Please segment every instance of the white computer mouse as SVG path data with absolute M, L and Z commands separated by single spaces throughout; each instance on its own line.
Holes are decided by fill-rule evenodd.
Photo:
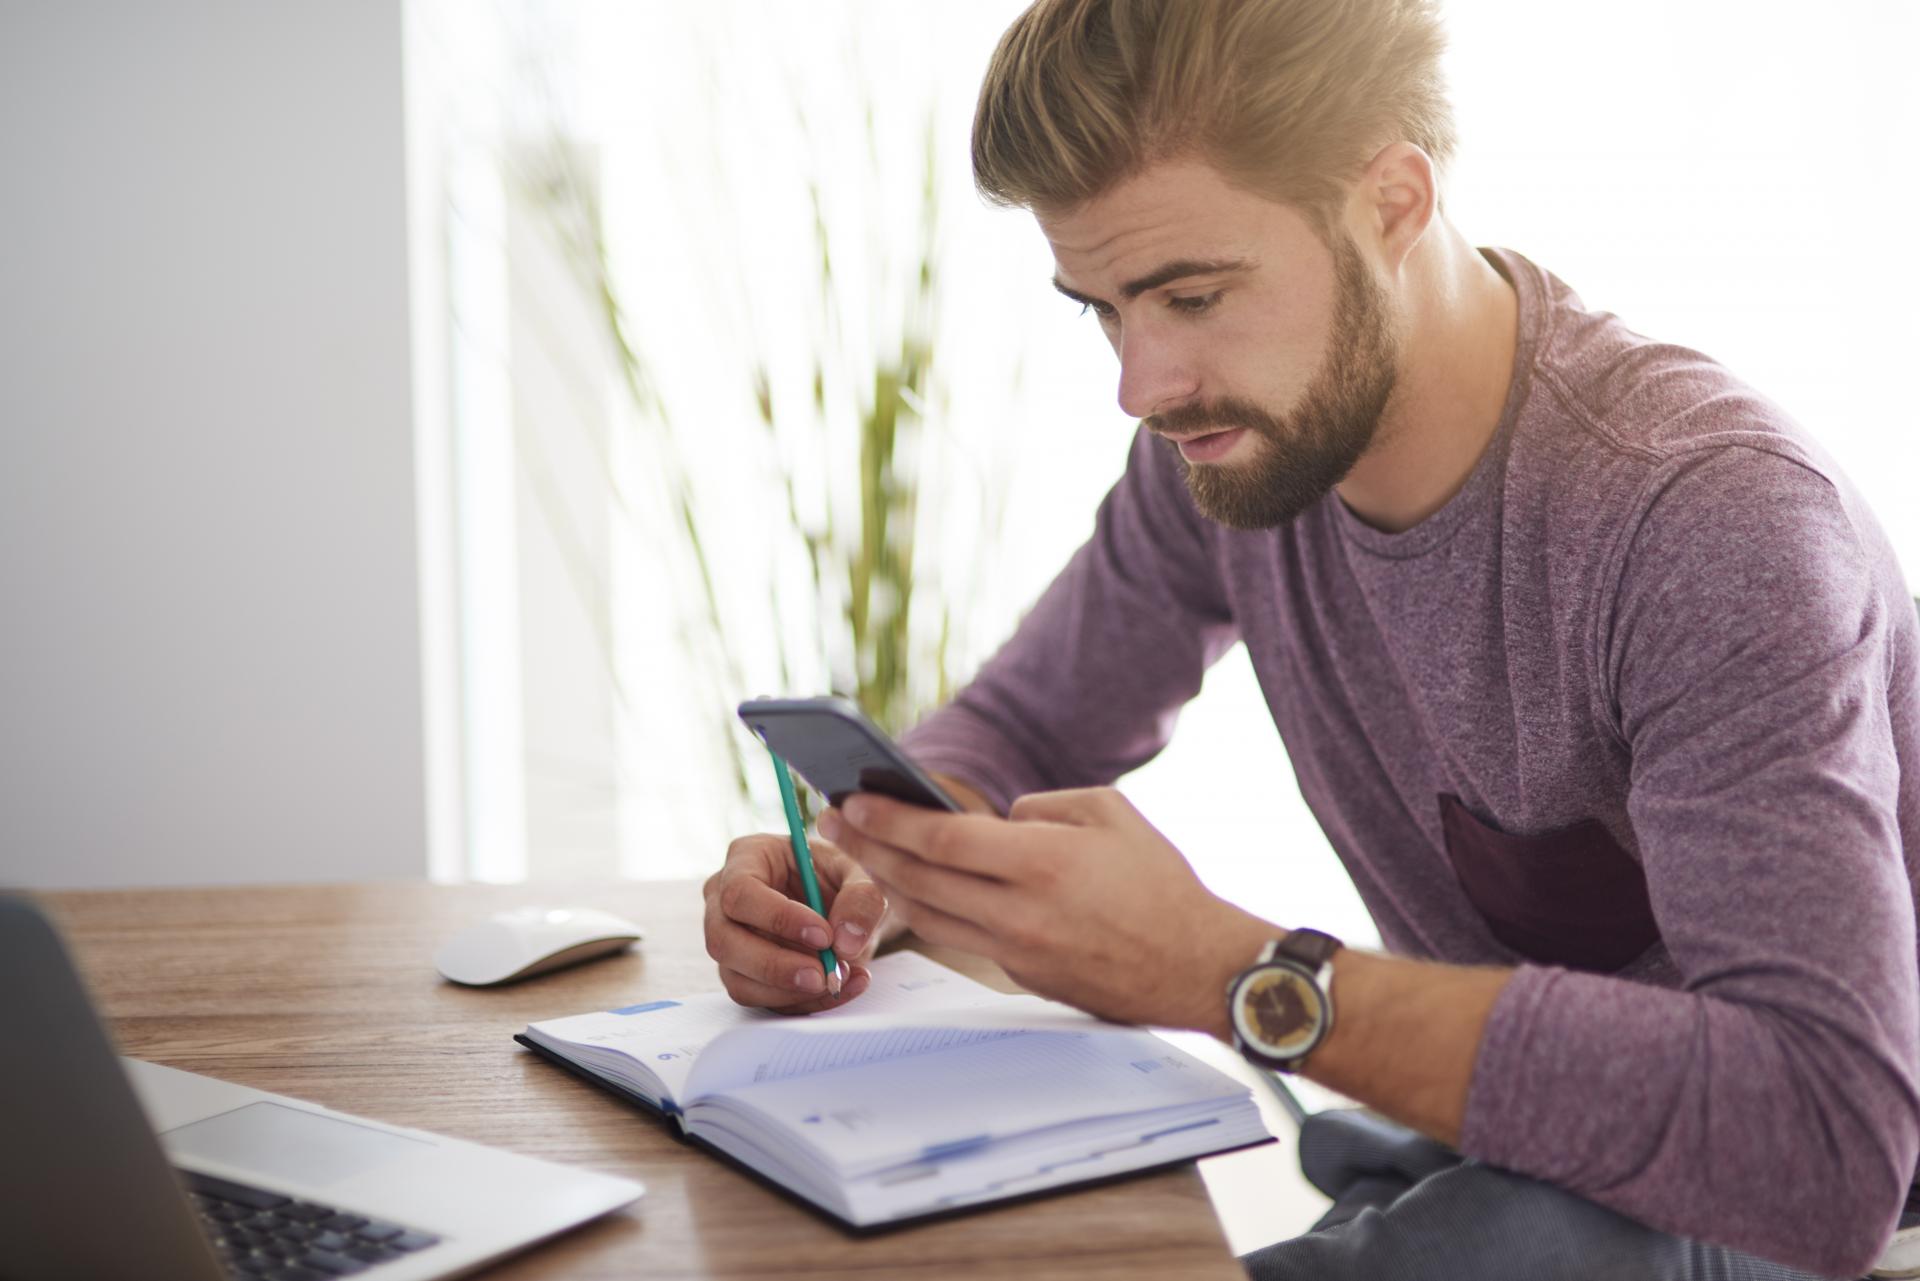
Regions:
M 464 985 L 483 986 L 507 983 L 622 951 L 644 937 L 640 926 L 598 909 L 529 906 L 498 913 L 450 937 L 434 956 L 435 967 L 447 979 Z

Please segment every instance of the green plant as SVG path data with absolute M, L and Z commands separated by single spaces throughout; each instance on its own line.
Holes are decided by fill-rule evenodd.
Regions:
M 940 404 L 934 343 L 939 299 L 937 243 L 940 192 L 934 124 L 930 113 L 921 143 L 915 224 L 901 290 L 882 305 L 899 309 L 870 328 L 897 336 L 881 350 L 855 350 L 847 339 L 835 263 L 839 237 L 830 225 L 818 180 L 808 182 L 820 311 L 809 396 L 803 405 L 776 395 L 765 349 L 749 351 L 744 371 L 785 502 L 788 534 L 804 548 L 811 579 L 813 666 L 832 672 L 832 691 L 850 696 L 874 722 L 895 733 L 952 692 L 953 601 L 917 602 L 914 566 L 926 436 Z M 530 186 L 606 329 L 622 394 L 650 436 L 683 542 L 673 551 L 688 558 L 699 593 L 688 654 L 710 668 L 737 793 L 750 802 L 765 764 L 733 716 L 733 705 L 746 694 L 742 653 L 771 637 L 786 692 L 814 693 L 792 688 L 795 667 L 784 627 L 757 629 L 752 637 L 731 634 L 714 574 L 714 534 L 701 514 L 700 483 L 686 461 L 676 420 L 657 390 L 615 275 L 594 190 L 577 173 L 575 150 L 556 136 L 520 181 Z M 804 505 L 794 457 L 824 453 L 830 458 L 828 491 L 834 474 L 856 476 L 856 503 L 842 511 L 827 493 Z M 833 456 L 830 444 L 850 425 L 856 446 L 851 458 Z M 876 183 L 879 167 L 870 106 L 864 142 Z M 939 610 L 937 632 L 914 624 L 930 606 Z M 768 582 L 769 618 L 782 613 L 777 584 Z M 802 805 L 811 817 L 812 799 L 803 790 Z M 825 513 L 810 521 L 802 506 Z

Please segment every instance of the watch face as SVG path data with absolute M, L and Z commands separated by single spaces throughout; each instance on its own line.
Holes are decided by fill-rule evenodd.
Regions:
M 1303 974 L 1277 964 L 1255 972 L 1242 983 L 1233 1005 L 1233 1016 L 1242 1039 L 1275 1058 L 1292 1058 L 1311 1046 L 1324 1014 L 1318 990 Z

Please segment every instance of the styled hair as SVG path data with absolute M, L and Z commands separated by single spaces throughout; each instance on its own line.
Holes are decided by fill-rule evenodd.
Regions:
M 1444 39 L 1435 0 L 1036 0 L 1003 34 L 983 81 L 973 128 L 972 159 L 977 187 L 992 203 L 1047 212 L 1068 211 L 1161 160 L 1193 157 L 1207 161 L 1235 186 L 1298 206 L 1324 235 L 1348 184 L 1382 146 L 1402 139 L 1417 144 L 1444 170 L 1456 143 L 1440 67 Z

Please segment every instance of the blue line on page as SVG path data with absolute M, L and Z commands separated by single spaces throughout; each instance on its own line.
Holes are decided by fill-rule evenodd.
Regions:
M 1141 1143 L 1149 1142 L 1163 1136 L 1213 1125 L 1218 1123 L 1219 1118 L 1215 1117 L 1147 1134 L 1140 1139 Z
M 613 1010 L 609 1012 L 618 1015 L 631 1015 L 645 1013 L 680 1006 L 680 1002 L 672 1000 L 662 1000 L 653 1002 L 634 1005 Z
M 967 1138 L 929 1146 L 923 1149 L 921 1161 L 939 1161 L 966 1151 L 984 1146 L 992 1140 L 989 1134 L 981 1134 Z

